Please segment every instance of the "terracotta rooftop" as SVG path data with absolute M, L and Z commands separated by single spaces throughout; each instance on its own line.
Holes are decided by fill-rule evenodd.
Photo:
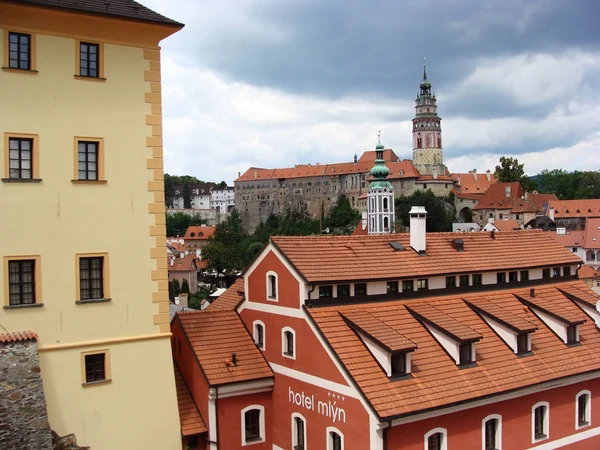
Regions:
M 498 299 L 502 298 L 503 294 L 499 293 L 492 294 L 492 300 L 488 300 L 484 292 L 479 298 L 473 299 L 466 303 L 475 311 L 492 318 L 517 332 L 526 332 L 535 331 L 537 328 L 533 323 L 527 320 L 527 316 L 517 309 L 511 311 L 504 308 L 499 304 Z M 512 294 L 506 293 L 505 295 L 509 301 L 512 297 Z
M 494 226 L 500 231 L 508 231 L 517 230 L 521 229 L 519 223 L 515 220 L 509 219 L 507 220 L 498 220 L 494 222 Z
M 390 172 L 387 178 L 390 180 L 398 179 L 415 178 L 420 177 L 419 173 L 414 166 L 412 161 L 406 159 L 401 161 L 395 162 L 386 162 L 386 165 L 390 171 Z M 369 181 L 373 177 L 369 175 Z
M 361 156 L 358 161 L 361 162 L 368 162 L 372 164 L 376 158 L 376 150 L 369 150 L 364 152 Z M 399 161 L 399 158 L 392 149 L 385 149 L 383 153 L 383 159 L 387 162 L 394 162 Z
M 194 402 L 178 368 L 174 364 L 177 396 L 178 405 L 181 428 L 181 434 L 184 436 L 191 436 L 207 432 L 207 428 L 204 421 L 199 412 Z
M 586 249 L 600 249 L 600 218 L 588 218 L 586 222 L 585 231 L 585 238 L 583 246 Z
M 483 173 L 476 174 L 472 173 L 452 173 L 452 179 L 460 182 L 454 194 L 461 198 L 471 198 L 474 194 L 479 199 L 487 190 L 491 184 L 496 183 L 495 177 L 493 173 L 490 173 L 490 179 L 488 182 L 487 174 Z
M 262 353 L 256 346 L 252 338 L 237 313 L 233 311 L 206 311 L 178 313 L 175 320 L 181 323 L 183 330 L 189 340 L 209 384 L 215 386 L 239 382 L 256 380 L 273 377 L 273 373 L 270 368 Z M 232 353 L 236 353 L 237 364 L 233 366 L 232 359 Z
M 578 274 L 578 279 L 596 278 L 600 278 L 600 272 L 599 272 L 592 267 L 588 265 L 584 265 L 579 269 Z
M 209 305 L 207 309 L 213 311 L 218 310 L 233 311 L 243 298 L 244 297 L 237 292 L 244 292 L 244 278 L 238 278 L 226 291 Z
M 541 287 L 539 288 L 534 288 L 534 297 L 530 297 L 529 293 L 525 294 L 517 294 L 520 301 L 527 305 L 540 310 L 567 324 L 579 324 L 586 320 L 587 316 L 581 314 L 581 310 L 572 302 L 564 302 L 565 296 L 556 288 L 549 288 Z
M 196 262 L 196 258 L 195 254 L 189 254 L 182 258 L 169 257 L 168 268 L 168 272 L 187 272 L 196 271 L 198 268 Z
M 519 182 L 512 182 L 510 183 L 495 183 L 490 185 L 485 193 L 473 210 L 492 209 L 510 209 L 513 213 L 533 212 L 544 211 L 549 202 L 556 199 L 555 194 L 545 194 L 529 193 L 526 194 Z M 506 189 L 510 187 L 510 195 L 506 197 Z
M 160 14 L 133 0 L 7 0 L 13 3 L 22 4 L 67 10 L 97 15 L 117 17 L 132 20 L 157 23 L 172 26 L 181 27 L 184 25 Z
M 590 297 L 596 295 L 580 281 L 570 281 L 564 283 L 536 286 L 536 298 L 551 298 L 561 315 L 575 314 L 578 320 L 588 320 L 580 326 L 580 346 L 568 347 L 534 314 L 517 299 L 516 295 L 527 298 L 530 288 L 518 288 L 508 291 L 488 291 L 484 293 L 485 300 L 510 313 L 517 312 L 519 317 L 538 328 L 532 335 L 532 355 L 519 358 L 466 302 L 475 302 L 482 297 L 482 293 L 463 295 L 317 308 L 308 308 L 308 312 L 336 354 L 380 417 L 386 419 L 424 412 L 432 409 L 464 403 L 564 377 L 600 370 L 600 334 L 592 320 L 568 298 L 561 294 L 559 289 L 584 291 Z M 368 313 L 416 344 L 417 348 L 411 355 L 412 379 L 390 380 L 360 338 L 341 316 L 354 312 Z M 406 308 L 419 309 L 423 304 L 432 307 L 483 337 L 476 345 L 476 367 L 461 369 L 429 332 Z
M 489 271 L 502 269 L 529 268 L 559 264 L 572 264 L 581 262 L 580 258 L 559 244 L 548 234 L 538 230 L 523 230 L 497 233 L 493 239 L 489 233 L 427 233 L 426 256 L 418 255 L 410 246 L 410 237 L 408 233 L 384 235 L 322 236 L 304 236 L 300 237 L 282 236 L 271 238 L 272 243 L 281 250 L 290 262 L 309 283 L 321 282 L 395 279 L 425 276 Z M 455 237 L 464 241 L 464 251 L 458 253 L 451 244 Z M 406 251 L 395 251 L 389 244 L 395 241 L 405 246 Z M 528 258 L 517 261 L 514 255 L 527 254 Z
M 395 330 L 368 312 L 362 311 L 352 311 L 342 315 L 348 324 L 353 328 L 369 337 L 391 352 L 413 351 L 417 345 L 405 337 L 399 332 Z
M 561 200 L 555 199 L 550 202 L 549 208 L 554 208 L 555 219 L 559 218 L 580 217 L 600 217 L 600 199 Z
M 449 335 L 458 341 L 463 342 L 477 341 L 481 339 L 481 334 L 477 332 L 446 314 L 440 309 L 430 304 L 424 302 L 420 304 L 408 305 L 405 307 L 418 319 L 428 323 L 435 328 Z
M 0 334 L 0 343 L 7 343 L 23 341 L 28 340 L 37 340 L 37 333 L 30 331 L 22 331 L 17 332 L 11 332 Z
M 213 235 L 216 228 L 216 226 L 199 225 L 201 226 L 189 226 L 185 233 L 184 240 L 206 240 Z
M 584 242 L 585 232 L 582 230 L 577 230 L 575 231 L 571 230 L 567 230 L 565 234 L 558 234 L 553 231 L 549 232 L 550 235 L 562 245 L 566 247 L 582 247 Z

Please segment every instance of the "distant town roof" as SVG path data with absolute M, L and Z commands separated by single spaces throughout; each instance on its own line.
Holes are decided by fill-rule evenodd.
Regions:
M 189 226 L 184 236 L 184 240 L 206 240 L 213 235 L 216 228 L 216 226 L 201 225 L 197 226 Z
M 600 217 L 600 199 L 563 200 L 553 199 L 550 203 L 548 208 L 554 208 L 554 215 L 555 219 L 559 218 L 592 217 Z

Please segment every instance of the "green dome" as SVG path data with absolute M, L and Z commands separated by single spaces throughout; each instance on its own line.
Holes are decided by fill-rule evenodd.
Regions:
M 382 150 L 384 149 L 384 145 L 380 142 L 379 141 L 376 147 L 376 150 Z
M 370 172 L 374 179 L 375 180 L 381 180 L 381 179 L 385 180 L 389 174 L 390 172 L 389 168 L 386 166 L 384 161 L 382 160 L 376 160 L 375 163 L 374 167 L 372 168 Z

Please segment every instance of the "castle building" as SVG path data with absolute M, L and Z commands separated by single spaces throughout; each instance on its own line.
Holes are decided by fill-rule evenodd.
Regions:
M 181 448 L 174 373 L 170 364 L 171 360 L 163 172 L 160 42 L 184 26 L 131 0 L 1 0 L 0 5 L 0 102 L 0 209 L 3 215 L 0 224 L 0 290 L 3 306 L 0 310 L 0 329 L 13 334 L 30 330 L 36 338 L 40 364 L 27 366 L 21 373 L 41 375 L 47 408 L 47 421 L 33 413 L 44 399 L 14 388 L 3 369 L 24 362 L 3 350 L 0 355 L 0 449 L 50 449 L 27 442 L 32 428 L 43 429 L 49 438 L 50 428 L 60 436 L 72 435 L 68 441 L 93 450 L 124 449 L 158 449 L 173 450 Z M 7 414 L 7 402 L 22 403 L 22 415 Z M 11 423 L 18 423 L 21 432 L 14 436 L 4 432 Z
M 312 218 L 317 219 L 328 212 L 342 194 L 347 196 L 352 207 L 362 212 L 366 212 L 369 183 L 373 178 L 370 172 L 377 157 L 377 149 L 365 151 L 359 159 L 355 154 L 353 162 L 329 164 L 301 164 L 291 168 L 273 169 L 251 167 L 234 181 L 235 208 L 241 215 L 245 229 L 251 231 L 271 214 L 280 215 L 285 213 L 286 209 L 304 207 Z M 423 78 L 416 100 L 416 111 L 413 120 L 413 159 L 402 159 L 391 149 L 383 149 L 382 159 L 389 170 L 387 180 L 393 187 L 395 196 L 410 195 L 419 190 L 431 190 L 436 196 L 447 196 L 454 191 L 458 209 L 462 214 L 458 217 L 464 221 L 490 184 L 495 182 L 493 176 L 480 176 L 478 181 L 474 170 L 475 182 L 469 182 L 473 174 L 450 174 L 443 162 L 441 120 L 437 113 L 437 100 L 424 68 Z M 459 186 L 462 179 L 464 187 Z
M 174 361 L 188 394 L 180 413 L 192 426 L 183 441 L 203 449 L 346 450 L 445 450 L 593 448 L 600 447 L 600 313 L 597 308 L 598 296 L 576 277 L 581 260 L 546 233 L 537 230 L 496 233 L 425 233 L 426 210 L 416 207 L 411 212 L 411 233 L 343 236 L 274 237 L 243 274 L 241 279 L 203 312 L 177 313 L 172 323 Z

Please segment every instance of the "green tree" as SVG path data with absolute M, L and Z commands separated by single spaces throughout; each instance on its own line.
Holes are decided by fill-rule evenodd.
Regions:
M 178 236 L 184 236 L 186 231 L 189 226 L 205 224 L 206 220 L 201 218 L 199 214 L 190 215 L 183 212 L 176 212 L 172 214 L 167 214 L 166 219 L 166 230 L 167 236 L 173 237 Z
M 184 184 L 183 187 L 183 194 L 182 192 L 183 198 L 183 205 L 184 209 L 190 209 L 192 208 L 191 199 L 191 189 L 189 184 Z
M 534 178 L 540 192 L 555 194 L 558 198 L 563 200 L 590 198 L 600 198 L 600 171 L 578 171 L 570 172 L 560 169 L 550 170 L 552 171 L 544 170 Z
M 262 250 L 264 248 L 264 244 L 261 242 L 252 242 L 248 247 L 246 251 L 246 259 L 248 263 L 252 261 Z
M 180 285 L 179 280 L 175 278 L 172 282 L 173 289 L 173 293 L 174 297 L 178 297 L 181 291 L 180 289 Z
M 223 190 L 221 189 L 225 189 L 227 186 L 227 185 L 226 181 L 221 181 L 221 182 L 217 184 L 217 188 Z
M 243 230 L 241 218 L 238 212 L 234 210 L 229 216 L 226 221 L 216 226 L 214 234 L 202 250 L 203 259 L 207 261 L 208 268 L 220 272 L 230 272 L 242 270 L 245 266 L 247 245 L 243 246 L 247 241 L 247 237 Z
M 502 156 L 499 160 L 500 164 L 495 167 L 495 172 L 494 174 L 497 180 L 504 183 L 509 182 L 520 182 L 523 188 L 528 191 L 533 191 L 536 187 L 534 181 L 525 174 L 524 169 L 524 164 L 519 164 L 518 159 L 516 158 Z
M 175 182 L 174 177 L 165 172 L 164 177 L 165 203 L 167 208 L 171 208 L 174 206 L 175 192 Z
M 346 194 L 341 194 L 338 198 L 336 202 L 332 207 L 325 221 L 326 226 L 333 228 L 341 228 L 345 232 L 352 231 L 356 225 L 361 216 L 360 212 L 352 208 Z
M 401 222 L 404 227 L 409 227 L 410 223 L 409 212 L 413 206 L 424 206 L 427 212 L 426 229 L 429 232 L 433 232 L 452 231 L 453 213 L 453 206 L 445 199 L 441 197 L 437 197 L 431 190 L 418 190 L 410 196 L 405 196 L 397 197 L 395 201 L 396 215 L 397 220 Z
M 187 279 L 184 278 L 181 285 L 181 293 L 188 294 L 189 296 L 190 290 L 189 283 L 188 283 Z

